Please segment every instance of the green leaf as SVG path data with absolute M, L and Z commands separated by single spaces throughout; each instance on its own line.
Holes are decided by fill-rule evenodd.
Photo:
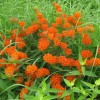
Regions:
M 46 89 L 46 83 L 44 79 L 42 82 L 42 83 L 41 87 L 42 85 L 42 90 L 45 91 Z
M 0 81 L 0 89 L 4 90 L 5 88 L 6 90 L 7 86 L 6 82 L 4 82 L 1 78 Z
M 96 89 L 95 89 L 92 91 L 98 94 L 100 94 L 100 90 Z
M 95 81 L 95 83 L 98 87 L 100 84 L 100 77 L 99 79 Z
M 62 94 L 61 98 L 62 98 L 71 94 L 72 94 L 72 91 L 71 90 L 67 90 Z
M 64 76 L 75 75 L 79 75 L 79 71 L 77 70 L 73 70 L 75 71 L 72 71 L 64 75 Z
M 93 87 L 95 86 L 90 83 L 82 81 L 83 84 L 84 82 L 84 84 L 92 89 L 95 88 Z
M 85 100 L 85 98 L 82 94 L 77 100 Z
M 54 95 L 51 95 L 43 97 L 43 100 L 52 100 L 53 98 L 53 100 L 57 98 L 58 97 Z
M 87 94 L 86 93 L 86 92 L 82 86 L 80 86 L 80 89 L 83 95 Z
M 51 89 L 48 90 L 48 92 L 57 93 L 62 91 L 60 90 L 51 88 Z
M 82 66 L 82 73 L 85 77 L 85 68 L 86 67 Z
M 71 87 L 71 83 L 66 79 L 64 77 L 64 81 L 68 87 Z
M 94 73 L 90 71 L 85 71 L 85 75 L 87 76 L 96 77 L 98 76 Z
M 77 87 L 73 87 L 72 90 L 73 92 L 80 93 L 82 91 Z

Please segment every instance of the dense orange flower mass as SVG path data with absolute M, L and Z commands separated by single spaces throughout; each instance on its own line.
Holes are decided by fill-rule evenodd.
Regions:
M 28 35 L 33 33 L 38 30 L 39 26 L 36 24 L 32 24 L 32 25 L 28 27 L 25 31 L 25 35 Z
M 6 64 L 3 64 L 7 61 L 3 58 L 1 59 L 0 60 L 0 68 L 4 66 Z
M 44 77 L 50 74 L 50 71 L 46 68 L 41 68 L 37 70 L 35 74 L 37 79 L 38 78 Z
M 71 55 L 72 54 L 72 50 L 70 48 L 66 48 L 64 51 L 67 56 Z
M 57 12 L 62 12 L 62 10 L 60 6 L 60 5 L 55 2 L 53 2 L 53 4 Z
M 86 45 L 90 45 L 92 42 L 92 41 L 88 34 L 86 33 L 85 33 L 82 39 L 82 43 Z
M 51 85 L 60 84 L 62 80 L 62 76 L 59 74 L 53 74 L 51 78 L 50 77 L 50 81 Z
M 81 18 L 81 13 L 79 12 L 75 12 L 74 15 L 75 18 L 77 19 Z
M 98 53 L 100 56 L 100 46 L 98 49 Z
M 84 58 L 88 58 L 92 57 L 93 53 L 92 55 L 92 51 L 91 53 L 90 50 L 84 50 L 82 51 L 81 52 L 81 56 Z
M 23 38 L 18 37 L 20 38 L 16 38 L 15 42 L 17 43 L 17 47 L 21 49 L 21 48 L 25 47 L 25 42 L 21 39 Z
M 58 61 L 57 57 L 52 55 L 53 54 L 48 53 L 43 56 L 44 61 L 50 64 L 56 64 Z
M 27 56 L 25 53 L 21 52 L 13 52 L 12 54 L 11 52 L 11 56 L 10 54 L 11 58 L 12 58 L 16 60 L 24 59 L 28 57 Z
M 15 46 L 11 46 L 7 48 L 6 47 L 5 52 L 10 55 L 14 52 L 16 51 L 16 47 Z
M 17 77 L 17 79 L 15 81 L 16 84 L 21 84 L 23 82 L 23 78 L 21 77 Z
M 59 56 L 58 59 L 59 59 L 59 63 L 63 66 L 69 66 L 70 64 L 70 63 L 69 59 L 64 56 Z
M 16 66 L 10 66 L 6 68 L 5 69 L 5 75 L 9 77 L 12 77 L 14 75 L 15 67 Z
M 24 94 L 28 94 L 29 90 L 25 88 L 22 88 L 20 92 L 20 99 L 23 100 L 24 98 Z
M 39 39 L 38 48 L 41 52 L 42 51 L 46 50 L 50 44 L 49 40 L 48 40 L 45 38 L 41 38 Z
M 74 75 L 70 75 L 72 76 L 66 76 L 66 79 L 71 82 L 76 78 Z
M 26 67 L 25 74 L 26 76 L 30 76 L 34 75 L 37 70 L 38 69 L 36 65 L 29 65 Z
M 92 67 L 93 65 L 95 67 L 100 66 L 100 58 L 91 58 L 91 59 L 86 61 L 86 66 Z

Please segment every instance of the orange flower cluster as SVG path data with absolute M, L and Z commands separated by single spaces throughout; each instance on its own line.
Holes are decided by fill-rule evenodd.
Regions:
M 60 5 L 55 2 L 53 2 L 53 4 L 57 12 L 62 12 L 62 10 L 60 6 Z
M 76 78 L 74 75 L 70 75 L 72 76 L 66 76 L 66 79 L 71 82 Z
M 50 64 L 56 64 L 57 62 L 57 57 L 52 55 L 53 54 L 48 53 L 43 56 L 44 61 Z
M 100 58 L 92 58 L 86 61 L 86 66 L 92 67 L 93 65 L 95 67 L 100 66 Z
M 4 66 L 5 64 L 4 63 L 6 62 L 4 58 L 0 59 L 0 68 Z
M 39 39 L 38 48 L 41 52 L 42 51 L 46 50 L 50 44 L 50 42 L 45 38 L 41 38 Z
M 64 94 L 65 88 L 61 85 L 62 79 L 63 77 L 59 74 L 53 74 L 51 78 L 50 77 L 50 81 L 52 88 L 54 88 L 62 91 L 57 93 L 58 97 L 62 96 L 63 92 Z M 70 95 L 68 96 L 67 97 L 66 95 L 65 100 L 70 100 Z
M 5 68 L 5 75 L 9 77 L 13 77 L 16 67 L 15 65 L 12 65 Z
M 39 78 L 44 77 L 50 74 L 50 71 L 48 69 L 44 68 L 41 68 L 37 70 L 35 74 L 36 74 L 36 78 Z
M 17 77 L 17 79 L 15 81 L 16 84 L 21 84 L 23 82 L 23 78 L 21 77 Z
M 92 55 L 92 51 L 91 53 L 90 50 L 84 50 L 81 52 L 81 56 L 84 58 L 88 58 L 92 57 L 93 53 Z
M 24 94 L 28 94 L 29 90 L 28 92 L 28 89 L 24 88 L 22 88 L 20 92 L 20 99 L 23 100 L 24 100 Z
M 90 45 L 92 42 L 92 41 L 88 34 L 86 32 L 83 36 L 82 41 L 82 43 L 86 45 Z
M 27 76 L 33 76 L 37 69 L 38 69 L 36 65 L 29 65 L 26 67 L 25 74 Z
M 23 38 L 18 37 L 20 38 L 16 38 L 15 42 L 17 43 L 17 47 L 21 49 L 21 48 L 25 47 L 25 42 L 21 39 Z

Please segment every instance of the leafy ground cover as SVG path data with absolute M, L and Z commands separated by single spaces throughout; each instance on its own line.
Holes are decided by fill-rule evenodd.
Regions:
M 56 1 L 50 0 L 42 0 L 41 2 L 38 0 L 1 0 L 0 3 L 0 100 L 59 100 L 91 100 L 100 99 L 100 16 L 99 18 L 100 12 L 100 1 L 98 0 L 54 0 Z

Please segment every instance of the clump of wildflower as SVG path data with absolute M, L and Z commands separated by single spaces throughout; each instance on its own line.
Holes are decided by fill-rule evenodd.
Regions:
M 33 76 L 37 70 L 38 69 L 36 65 L 29 65 L 26 67 L 25 74 L 27 76 Z
M 83 36 L 82 41 L 82 43 L 86 45 L 90 45 L 92 42 L 92 41 L 88 34 L 86 32 Z
M 84 58 L 88 58 L 92 57 L 93 53 L 92 55 L 92 51 L 91 53 L 90 50 L 84 50 L 82 51 L 81 52 L 81 56 Z
M 44 77 L 50 74 L 50 71 L 46 68 L 40 68 L 36 71 L 35 76 L 36 74 L 36 78 L 39 78 Z
M 39 39 L 38 48 L 41 52 L 42 51 L 46 50 L 50 44 L 49 40 L 45 38 L 41 38 Z
M 52 55 L 53 54 L 48 53 L 43 56 L 44 61 L 50 64 L 56 64 L 58 60 L 57 57 Z
M 20 92 L 20 99 L 23 100 L 24 98 L 24 94 L 28 94 L 29 90 L 25 88 L 22 88 Z

